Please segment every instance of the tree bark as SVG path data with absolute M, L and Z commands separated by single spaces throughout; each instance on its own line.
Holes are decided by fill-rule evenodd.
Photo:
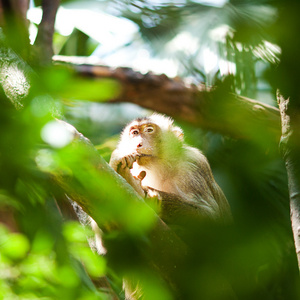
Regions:
M 206 129 L 216 131 L 237 138 L 257 138 L 257 135 L 263 135 L 268 139 L 278 142 L 280 137 L 280 119 L 279 110 L 274 107 L 255 100 L 243 97 L 227 92 L 222 89 L 212 88 L 208 88 L 201 84 L 197 86 L 193 84 L 188 84 L 178 78 L 171 79 L 164 75 L 155 75 L 151 73 L 142 74 L 129 68 L 112 68 L 105 66 L 91 63 L 88 59 L 75 57 L 71 57 L 55 56 L 53 61 L 57 64 L 67 64 L 69 68 L 74 69 L 78 76 L 83 76 L 95 78 L 109 78 L 117 80 L 121 86 L 121 91 L 114 99 L 110 99 L 110 102 L 130 102 L 152 110 L 164 113 L 175 118 Z M 95 81 L 95 89 L 97 89 L 97 81 Z
M 30 55 L 28 26 L 29 22 L 26 18 L 26 14 L 29 6 L 29 0 L 0 0 L 0 26 L 2 27 L 5 37 L 5 41 L 8 45 L 10 47 L 24 59 L 27 61 Z
M 53 41 L 54 28 L 56 16 L 57 11 L 60 4 L 60 0 L 43 0 L 42 5 L 43 13 L 42 20 L 39 26 L 38 33 L 35 43 L 36 50 L 38 57 L 38 62 L 43 65 L 47 65 L 51 64 L 53 53 L 54 55 L 52 43 Z
M 278 93 L 278 101 L 281 115 L 282 133 L 280 147 L 285 163 L 288 177 L 290 201 L 290 213 L 295 246 L 298 262 L 299 270 L 300 268 L 300 159 L 299 155 L 300 151 L 300 111 L 294 108 L 290 110 L 290 99 L 286 99 Z

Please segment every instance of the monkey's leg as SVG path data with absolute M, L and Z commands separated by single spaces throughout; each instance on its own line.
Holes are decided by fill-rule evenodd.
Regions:
M 150 202 L 158 208 L 158 213 L 162 220 L 169 224 L 185 224 L 193 222 L 201 222 L 205 220 L 210 220 L 214 219 L 214 213 L 211 208 L 208 206 L 207 202 L 199 200 L 198 204 L 183 198 L 175 194 L 164 192 L 148 187 L 146 194 L 146 201 Z

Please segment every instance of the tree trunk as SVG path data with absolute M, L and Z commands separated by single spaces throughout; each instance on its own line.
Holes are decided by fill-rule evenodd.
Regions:
M 26 18 L 26 14 L 29 6 L 29 0 L 0 0 L 0 26 L 2 27 L 5 38 L 6 43 L 20 56 L 27 61 L 30 55 L 28 26 L 29 22 Z
M 285 162 L 289 183 L 290 205 L 290 209 L 292 228 L 299 269 L 300 269 L 300 155 L 300 111 L 290 108 L 290 99 L 285 99 L 280 95 L 278 93 L 278 101 L 281 115 L 282 131 L 282 135 L 280 144 L 280 148 Z
M 43 0 L 42 3 L 43 14 L 41 22 L 38 29 L 38 34 L 35 43 L 37 59 L 38 63 L 42 65 L 49 65 L 52 61 L 52 57 L 54 53 L 52 43 L 53 45 L 53 40 L 54 28 L 56 16 L 57 11 L 60 4 L 60 0 Z

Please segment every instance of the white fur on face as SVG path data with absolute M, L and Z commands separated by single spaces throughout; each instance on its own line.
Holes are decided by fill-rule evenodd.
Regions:
M 153 113 L 149 118 L 151 121 L 152 122 L 157 125 L 164 131 L 170 130 L 173 125 L 173 121 L 172 119 L 161 114 L 155 113 Z

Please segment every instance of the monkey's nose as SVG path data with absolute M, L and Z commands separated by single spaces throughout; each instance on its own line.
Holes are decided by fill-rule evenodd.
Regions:
M 142 143 L 139 143 L 137 146 L 137 148 L 141 148 L 142 147 Z

